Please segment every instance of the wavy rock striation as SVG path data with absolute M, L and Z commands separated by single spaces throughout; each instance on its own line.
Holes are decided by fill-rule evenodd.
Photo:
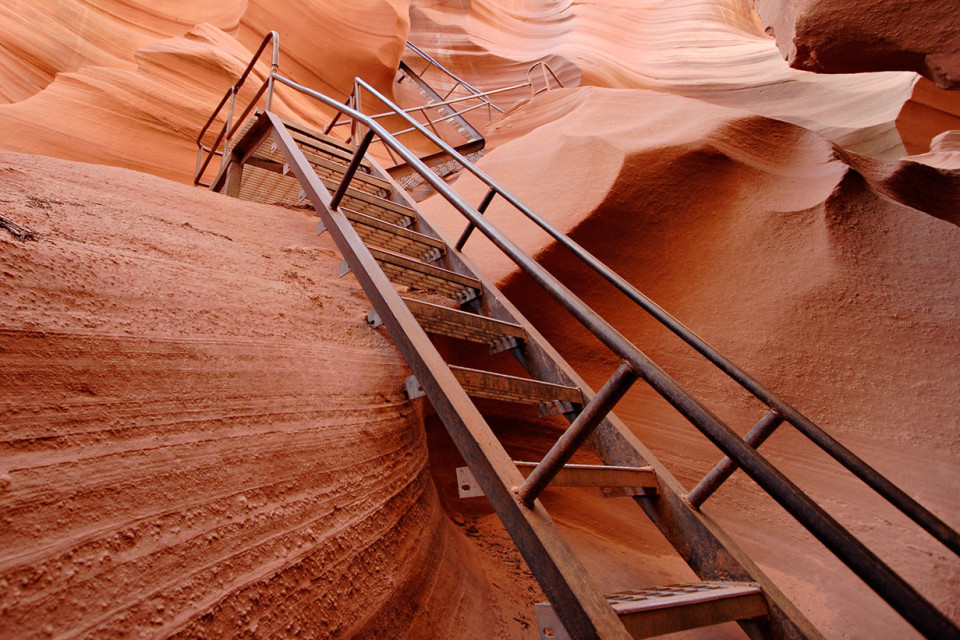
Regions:
M 876 155 L 902 155 L 902 147 L 892 123 L 916 80 L 912 74 L 887 73 L 840 77 L 820 76 L 787 68 L 773 40 L 766 36 L 746 0 L 685 0 L 681 2 L 641 2 L 622 3 L 528 0 L 518 3 L 499 0 L 480 0 L 454 5 L 438 1 L 416 0 L 413 4 L 411 38 L 446 65 L 491 88 L 524 81 L 530 64 L 542 59 L 555 66 L 566 86 L 587 85 L 614 88 L 642 88 L 671 93 L 795 123 L 819 132 L 855 150 Z
M 302 212 L 240 202 L 133 172 L 6 153 L 0 155 L 0 352 L 3 358 L 0 451 L 0 636 L 13 638 L 171 636 L 450 637 L 468 628 L 482 638 L 503 635 L 504 618 L 474 549 L 442 513 L 427 465 L 427 448 L 419 415 L 399 390 L 405 366 L 389 340 L 365 326 L 365 297 L 353 281 L 332 278 L 338 258 L 329 241 L 314 239 L 314 219 Z

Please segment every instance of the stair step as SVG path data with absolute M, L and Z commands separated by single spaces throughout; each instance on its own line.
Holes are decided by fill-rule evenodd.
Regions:
M 408 298 L 402 298 L 408 307 L 426 332 L 490 345 L 491 354 L 515 347 L 525 336 L 525 330 L 519 325 Z
M 285 118 L 274 113 L 284 124 L 292 138 L 299 144 L 309 146 L 348 164 L 355 152 L 355 146 L 337 138 L 323 133 L 318 130 Z M 366 169 L 372 168 L 371 163 L 364 158 L 360 165 Z M 259 118 L 263 112 L 263 108 L 257 108 L 256 114 Z
M 285 159 L 279 149 L 275 148 L 270 139 L 264 141 L 251 157 L 247 159 L 246 166 L 253 166 L 277 173 L 287 175 L 287 167 Z M 347 165 L 331 161 L 309 151 L 301 151 L 321 179 L 339 184 Z M 392 191 L 390 183 L 386 181 L 358 171 L 351 180 L 351 187 L 375 197 L 386 198 Z
M 437 291 L 462 303 L 474 299 L 482 293 L 481 283 L 476 279 L 438 267 L 421 262 L 404 255 L 370 246 L 370 252 L 380 265 L 384 272 L 392 282 L 420 289 Z
M 330 157 L 334 163 L 346 166 L 351 161 L 355 149 L 346 142 L 281 117 L 287 128 L 289 135 L 296 141 L 304 152 L 303 146 L 309 147 L 315 151 Z M 274 147 L 272 140 L 268 137 L 261 146 L 256 155 L 284 162 L 282 155 Z M 250 119 L 242 128 L 236 139 L 240 140 L 246 133 L 263 114 L 263 108 L 258 108 L 255 112 L 255 117 Z M 360 166 L 367 171 L 372 170 L 372 164 L 364 158 Z
M 656 495 L 658 488 L 657 476 L 652 467 L 631 467 L 600 465 L 584 465 L 567 463 L 551 481 L 549 486 L 595 487 L 600 489 L 603 497 L 619 497 L 643 495 L 647 496 Z M 480 497 L 485 495 L 468 467 L 461 467 L 456 470 L 460 498 Z M 517 468 L 525 478 L 529 476 L 539 463 L 515 461 Z
M 318 129 L 311 127 L 275 114 L 288 129 L 292 130 L 315 139 L 320 142 L 336 147 L 349 152 L 352 154 L 354 147 L 348 143 L 333 136 L 324 133 Z M 257 109 L 257 114 L 262 113 L 262 109 Z
M 577 405 L 583 405 L 583 395 L 579 388 L 567 386 L 530 379 L 455 366 L 449 366 L 451 370 L 469 396 L 511 402 L 538 405 L 541 415 L 564 413 L 575 410 Z
M 352 148 L 334 144 L 321 140 L 292 129 L 288 129 L 290 136 L 301 148 L 305 146 L 316 152 L 323 154 L 333 159 L 333 161 L 344 165 L 349 164 L 352 159 L 354 152 Z M 368 171 L 372 170 L 372 165 L 367 159 L 361 159 L 360 166 L 363 170 Z
M 351 186 L 375 196 L 387 198 L 392 191 L 392 183 L 372 175 L 357 171 L 351 181 Z M 309 152 L 304 152 L 305 157 L 313 166 L 319 177 L 335 181 L 339 184 L 346 169 L 346 165 L 335 162 Z
M 359 236 L 366 244 L 411 256 L 425 263 L 433 262 L 445 254 L 446 244 L 442 241 L 381 220 L 347 209 L 343 209 L 344 215 L 353 225 Z
M 340 206 L 386 221 L 399 226 L 410 226 L 418 217 L 417 211 L 395 202 L 353 189 L 348 187 L 342 200 Z M 320 177 L 321 181 L 332 194 L 338 188 L 339 182 Z
M 761 589 L 752 583 L 706 582 L 702 583 L 651 588 L 608 595 L 607 599 L 633 637 L 642 638 L 656 636 L 738 620 L 743 620 L 766 616 L 768 611 Z M 541 640 L 570 640 L 571 636 L 567 633 L 550 603 L 536 603 L 535 608 Z
M 434 169 L 440 165 L 446 163 L 453 163 L 452 156 L 447 152 L 442 150 L 421 158 L 421 162 Z M 405 162 L 392 166 L 386 170 L 392 179 L 398 180 L 416 173 L 416 170 L 408 163 Z M 484 148 L 485 140 L 481 138 L 478 140 L 469 141 L 453 148 L 458 152 L 464 156 L 468 156 L 481 150 Z M 442 171 L 440 175 L 445 175 Z

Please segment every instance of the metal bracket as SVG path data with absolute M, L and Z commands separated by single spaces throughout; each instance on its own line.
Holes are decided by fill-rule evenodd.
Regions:
M 368 324 L 371 328 L 375 329 L 379 327 L 383 324 L 382 320 L 379 315 L 375 309 L 370 309 L 367 313 L 366 320 Z
M 458 467 L 456 470 L 459 498 L 485 497 L 485 493 L 481 489 L 469 467 Z
M 458 467 L 456 471 L 459 497 L 462 499 L 486 496 L 469 467 Z M 603 498 L 618 497 L 645 496 L 656 495 L 656 490 L 640 487 L 612 486 L 598 486 Z M 585 484 L 579 485 L 575 482 L 564 482 L 559 486 L 589 486 Z
M 284 176 L 288 175 L 289 171 L 290 171 L 290 167 L 288 163 L 284 163 L 282 167 L 281 174 Z M 303 191 L 301 188 L 301 193 L 303 193 Z
M 538 413 L 539 417 L 572 413 L 578 410 L 579 406 L 573 403 L 566 401 L 555 400 L 550 402 L 542 402 L 537 405 Z
M 339 264 L 338 277 L 342 277 L 346 275 L 351 272 L 350 266 L 345 260 L 341 260 Z
M 477 290 L 472 288 L 467 288 L 456 296 L 456 301 L 461 305 L 465 304 L 479 297 Z
M 297 200 L 296 204 L 299 205 L 307 198 L 306 192 L 302 189 L 298 192 Z
M 415 375 L 406 377 L 404 390 L 408 399 L 412 400 L 424 396 L 425 394 L 420 384 Z
M 535 614 L 537 621 L 539 636 L 540 640 L 571 640 L 570 636 L 564 627 L 551 604 L 547 603 L 535 603 Z
M 317 225 L 316 235 L 318 236 L 325 232 L 326 231 L 326 227 L 323 222 L 322 220 L 318 220 Z
M 442 257 L 442 252 L 436 248 L 432 248 L 421 256 L 421 261 L 428 264 L 434 262 Z
M 495 354 L 515 348 L 520 345 L 516 336 L 505 336 L 495 339 L 489 343 L 489 351 L 491 355 Z

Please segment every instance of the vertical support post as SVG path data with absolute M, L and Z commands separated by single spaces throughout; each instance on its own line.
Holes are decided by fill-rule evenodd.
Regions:
M 362 98 L 361 94 L 362 88 L 355 77 L 354 86 L 354 109 L 361 114 L 363 113 L 362 104 Z M 351 140 L 358 140 L 363 128 L 358 123 L 355 118 L 353 121 L 353 128 L 351 134 Z
M 733 473 L 739 466 L 728 457 L 724 457 L 694 488 L 687 496 L 687 502 L 695 508 L 699 509 L 703 502 L 713 494 Z M 761 420 L 757 422 L 744 437 L 744 441 L 752 447 L 757 448 L 784 422 L 784 418 L 778 414 L 775 410 L 771 409 Z
M 336 210 L 360 164 L 373 138 L 374 130 L 368 130 L 351 160 L 337 189 L 332 198 L 329 206 L 330 210 Z
M 529 508 L 543 490 L 623 396 L 639 376 L 628 362 L 622 362 L 616 371 L 548 452 L 529 476 L 517 490 L 517 496 L 521 503 Z
M 455 245 L 456 250 L 461 251 L 472 232 L 475 228 L 474 222 L 469 222 Z M 494 188 L 490 188 L 485 195 L 477 210 L 479 214 L 484 214 L 486 210 L 491 203 L 497 192 Z
M 266 94 L 265 101 L 265 111 L 270 111 L 271 107 L 274 89 L 274 73 L 276 69 L 272 67 L 271 72 L 269 77 L 268 77 Z
M 203 153 L 206 148 L 201 142 L 198 147 L 196 167 L 195 170 L 194 183 L 195 187 L 200 182 L 201 178 L 200 174 L 200 170 L 202 162 Z
M 420 107 L 419 110 L 433 131 L 437 138 L 442 138 L 434 123 L 430 118 L 426 111 L 427 107 Z
M 224 129 L 224 151 L 221 156 L 220 169 L 222 169 L 227 156 L 230 150 L 230 140 L 229 136 L 235 107 L 238 90 L 236 85 L 234 85 L 231 90 L 231 97 L 228 109 L 227 118 Z M 217 150 L 213 149 L 211 153 L 215 152 Z
M 239 198 L 242 179 L 243 165 L 235 155 L 231 151 L 223 193 L 231 197 Z
M 453 86 L 448 93 L 444 96 L 443 100 L 446 101 L 449 97 L 456 89 L 461 83 L 459 79 Z

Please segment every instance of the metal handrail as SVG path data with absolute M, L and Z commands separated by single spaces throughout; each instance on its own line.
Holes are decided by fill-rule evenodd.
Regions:
M 541 93 L 550 90 L 549 80 L 547 74 L 549 73 L 561 89 L 565 87 L 556 74 L 548 64 L 544 61 L 540 60 L 529 67 L 526 73 L 528 83 L 531 89 L 532 97 L 535 97 Z M 544 88 L 538 91 L 533 91 L 533 82 L 531 76 L 531 74 L 537 66 L 540 66 L 543 74 L 545 84 Z
M 277 74 L 272 74 L 276 81 L 344 113 L 372 131 L 401 157 L 496 246 L 621 359 L 633 374 L 644 380 L 784 508 L 789 513 L 920 632 L 929 637 L 949 637 L 958 633 L 954 624 L 798 487 L 628 340 L 468 203 L 441 178 L 375 120 L 331 98 Z M 429 137 L 429 132 L 397 108 L 399 114 Z M 388 105 L 393 104 L 370 86 L 362 83 Z
M 497 193 L 504 198 L 692 346 L 770 407 L 772 414 L 781 415 L 861 478 L 861 464 L 949 532 L 948 539 L 957 538 L 956 533 L 817 428 L 798 412 L 759 384 L 573 241 L 553 227 L 436 136 L 368 84 L 358 78 L 354 88 L 365 88 L 421 133 L 451 155 L 490 187 L 480 211 L 474 208 L 373 118 L 357 110 L 277 74 L 280 37 L 271 31 L 236 84 L 230 88 L 198 136 L 198 171 L 196 184 L 213 155 L 227 155 L 217 150 L 224 135 L 229 140 L 266 90 L 268 111 L 275 81 L 326 104 L 368 129 L 360 148 L 364 151 L 375 133 L 383 144 L 402 158 L 470 222 L 457 246 L 461 246 L 475 227 L 621 359 L 621 367 L 598 394 L 608 399 L 584 411 L 582 423 L 603 419 L 584 414 L 606 412 L 637 376 L 643 379 L 710 440 L 729 458 L 728 465 L 740 466 L 762 488 L 916 628 L 929 637 L 958 634 L 955 625 L 925 599 L 731 429 L 677 383 L 641 351 L 484 217 L 483 211 Z M 230 125 L 238 91 L 271 39 L 274 45 L 271 72 L 234 127 Z M 212 149 L 202 144 L 203 136 L 231 96 L 230 114 Z M 201 170 L 199 158 L 204 150 L 212 152 Z M 890 500 L 929 531 L 923 522 Z M 586 424 L 574 434 L 579 439 Z M 543 469 L 538 483 L 545 484 Z M 562 458 L 568 454 L 562 450 L 557 455 Z M 359 162 L 358 153 L 351 165 Z M 349 171 L 343 181 L 349 183 Z
M 483 93 L 465 81 L 460 78 L 438 62 L 431 56 L 425 52 L 416 45 L 411 42 L 407 41 L 406 46 L 412 51 L 452 79 L 453 79 L 463 86 L 477 98 Z M 504 110 L 488 101 L 484 100 L 491 107 L 501 113 L 504 113 Z
M 221 167 L 228 150 L 226 148 L 236 129 L 230 130 L 237 94 L 246 81 L 268 44 L 272 42 L 271 63 L 270 73 L 255 98 L 251 101 L 251 105 L 256 102 L 266 89 L 266 97 L 265 106 L 268 111 L 272 101 L 273 77 L 279 66 L 279 34 L 275 31 L 270 31 L 265 37 L 249 63 L 238 79 L 225 93 L 222 99 L 197 135 L 198 154 L 193 185 L 198 185 L 203 174 L 215 154 L 221 157 Z M 230 101 L 227 120 L 211 147 L 206 147 L 203 143 L 203 137 L 229 99 Z M 216 151 L 226 135 L 225 152 Z M 244 119 L 252 107 L 248 106 L 244 113 L 238 120 L 238 124 Z M 211 155 L 201 164 L 204 151 L 209 151 Z
M 560 88 L 565 87 L 548 63 L 542 60 L 535 63 L 526 70 L 527 82 L 487 91 L 480 91 L 442 65 L 413 43 L 407 41 L 407 47 L 428 63 L 421 76 L 433 65 L 456 83 L 441 101 L 403 109 L 405 113 L 420 112 L 436 134 L 436 124 L 462 118 L 464 114 L 486 106 L 492 121 L 492 108 L 503 114 L 504 110 L 491 102 L 488 96 L 529 88 L 533 97 L 551 89 L 549 78 L 553 79 Z M 338 111 L 322 131 L 326 133 L 337 127 L 349 126 L 351 130 L 350 141 L 358 137 L 357 123 L 353 120 L 338 122 L 343 113 Z M 451 113 L 438 119 L 431 119 L 427 114 L 427 109 L 436 109 L 443 115 L 443 108 L 471 100 L 479 100 L 479 103 L 459 111 L 455 109 L 448 109 Z M 544 87 L 535 91 L 531 74 L 539 65 L 542 69 L 544 80 Z M 361 113 L 359 94 L 366 83 L 355 82 L 349 99 L 355 99 L 356 103 L 352 105 Z M 391 103 L 389 111 L 368 115 L 376 120 L 395 115 L 397 106 Z M 452 99 L 447 99 L 458 86 L 466 88 L 470 95 Z M 392 134 L 398 136 L 416 130 L 411 127 Z M 407 65 L 401 65 L 406 67 L 411 72 L 415 72 Z M 387 152 L 393 154 L 387 146 Z
M 430 135 L 424 128 L 418 127 L 424 135 L 462 164 L 471 173 L 570 251 L 583 262 L 745 389 L 778 414 L 857 477 L 939 541 L 956 553 L 960 555 L 960 536 L 947 525 L 793 407 L 730 360 L 705 340 L 666 311 L 580 245 L 528 207 L 491 177 L 469 161 L 441 139 Z M 363 80 L 359 80 L 360 84 L 389 107 L 390 101 Z M 411 118 L 406 118 L 412 128 L 419 124 Z M 461 238 L 457 248 L 461 250 L 467 239 Z M 472 230 L 472 224 L 465 229 L 465 236 Z M 403 118 L 407 115 L 395 112 Z

